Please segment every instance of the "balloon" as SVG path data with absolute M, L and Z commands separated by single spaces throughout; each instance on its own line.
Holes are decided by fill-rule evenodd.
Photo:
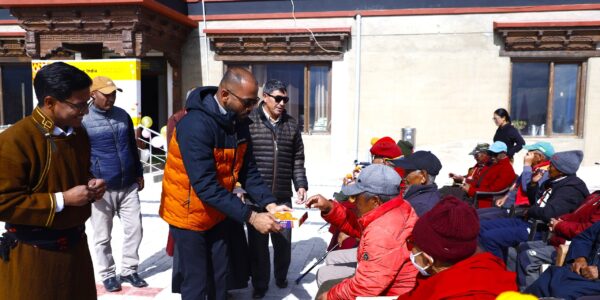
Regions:
M 163 126 L 160 131 L 160 135 L 164 138 L 168 137 L 167 136 L 167 126 Z
M 163 147 L 164 143 L 164 138 L 160 136 L 156 136 L 151 139 L 151 145 L 156 148 L 160 148 Z
M 152 126 L 153 122 L 152 118 L 148 116 L 144 116 L 141 121 L 141 123 L 144 127 L 149 128 Z
M 142 137 L 146 138 L 150 138 L 151 136 L 151 132 L 149 130 L 145 129 L 142 132 Z
M 140 160 L 144 162 L 148 162 L 148 161 L 150 157 L 150 151 L 147 149 L 142 149 L 140 152 Z

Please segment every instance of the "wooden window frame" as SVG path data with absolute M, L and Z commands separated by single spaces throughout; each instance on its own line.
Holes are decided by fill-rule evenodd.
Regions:
M 303 101 L 304 105 L 304 115 L 303 134 L 314 135 L 327 135 L 331 134 L 332 95 L 332 61 L 320 61 L 305 61 L 300 63 L 304 63 L 304 97 Z M 327 77 L 328 83 L 328 100 L 327 98 L 328 105 L 327 107 L 328 121 L 327 131 L 312 131 L 310 128 L 310 108 L 310 88 L 311 84 L 310 79 L 310 68 L 314 66 L 324 66 L 329 67 Z M 225 73 L 229 65 L 242 66 L 247 67 L 252 73 L 252 68 L 254 64 L 275 64 L 298 63 L 300 61 L 285 61 L 248 60 L 244 61 L 224 61 L 223 66 L 223 73 Z
M 509 83 L 509 92 L 510 98 L 508 102 L 508 110 L 511 111 L 512 101 L 512 87 L 514 63 L 519 63 L 538 62 L 549 63 L 548 91 L 547 104 L 546 131 L 544 137 L 552 138 L 555 137 L 574 137 L 583 138 L 585 105 L 585 98 L 587 71 L 587 60 L 559 58 L 532 58 L 528 59 L 524 58 L 513 58 L 511 61 L 510 78 Z M 576 132 L 572 134 L 554 133 L 552 128 L 553 120 L 554 74 L 555 64 L 563 64 L 561 63 L 578 64 L 575 111 L 574 126 Z M 537 136 L 527 136 L 525 137 L 535 137 Z

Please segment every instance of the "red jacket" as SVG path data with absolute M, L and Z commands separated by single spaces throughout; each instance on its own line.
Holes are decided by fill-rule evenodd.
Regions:
M 494 192 L 502 190 L 512 185 L 516 177 L 515 173 L 509 158 L 506 158 L 498 161 L 497 163 L 482 171 L 480 175 L 479 185 L 475 182 L 471 183 L 468 193 L 469 197 L 473 197 L 477 191 Z
M 415 289 L 410 292 L 399 297 L 398 300 L 412 299 L 421 300 L 462 299 L 485 300 L 489 299 L 493 300 L 501 293 L 505 291 L 516 291 L 516 273 L 507 271 L 505 265 L 501 259 L 488 252 L 476 254 L 430 277 L 425 277 L 419 276 L 417 282 Z
M 570 240 L 591 226 L 596 222 L 600 221 L 600 191 L 596 191 L 589 195 L 581 206 L 571 213 L 563 215 L 559 218 L 563 220 L 557 224 L 554 229 L 554 234 L 549 241 L 549 243 L 555 246 L 562 244 L 564 244 L 565 240 Z
M 341 300 L 354 299 L 359 296 L 400 295 L 409 291 L 414 287 L 417 271 L 410 261 L 409 252 L 406 246 L 406 239 L 411 235 L 417 216 L 410 204 L 398 196 L 366 214 L 359 219 L 336 201 L 330 213 L 322 216 L 325 220 L 338 227 L 345 233 L 355 238 L 360 238 L 357 254 L 358 265 L 354 276 L 345 280 L 332 288 L 327 295 L 329 300 L 343 299 Z
M 338 237 L 341 231 L 340 232 L 339 228 L 331 224 L 328 231 L 333 234 L 329 244 L 327 250 L 331 250 L 334 246 L 338 244 Z M 336 250 L 350 249 L 358 246 L 358 241 L 354 238 L 350 237 L 345 239 L 342 243 Z M 349 210 L 346 212 L 357 214 L 358 212 L 355 204 L 348 201 L 343 201 L 339 203 Z

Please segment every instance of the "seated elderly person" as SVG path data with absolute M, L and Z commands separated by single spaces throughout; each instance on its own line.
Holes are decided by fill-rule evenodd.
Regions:
M 444 186 L 439 191 L 442 197 L 449 195 L 452 195 L 460 199 L 469 200 L 469 197 L 465 191 L 461 188 L 463 184 L 475 184 L 482 180 L 482 175 L 487 173 L 486 170 L 491 164 L 491 159 L 487 151 L 489 148 L 489 143 L 480 143 L 468 154 L 474 157 L 476 162 L 474 166 L 468 169 L 467 174 L 463 176 L 453 173 L 449 173 L 449 177 L 453 179 L 453 186 Z
M 557 249 L 560 245 L 564 244 L 600 220 L 600 191 L 597 191 L 588 196 L 583 204 L 573 212 L 559 217 L 558 219 L 550 219 L 549 227 L 553 234 L 548 243 L 541 241 L 529 241 L 518 246 L 518 250 L 516 264 L 517 280 L 520 290 L 523 290 L 539 278 L 542 264 L 552 264 L 556 261 Z
M 405 174 L 404 181 L 407 187 L 404 192 L 404 199 L 409 202 L 414 209 L 418 216 L 421 216 L 431 209 L 434 205 L 438 203 L 441 197 L 436 184 L 435 179 L 442 167 L 440 160 L 435 155 L 428 151 L 416 151 L 411 156 L 401 158 L 392 162 L 397 166 L 405 170 Z
M 341 278 L 345 278 L 353 275 L 357 264 L 356 258 L 358 241 L 343 232 L 335 225 L 331 224 L 328 231 L 333 234 L 327 250 L 335 250 L 327 256 L 325 263 L 328 267 L 318 270 L 321 276 L 317 277 L 317 282 L 320 286 L 324 281 Z M 401 157 L 403 153 L 397 144 L 389 137 L 378 138 L 374 138 L 370 151 L 372 159 L 371 164 L 379 164 L 393 167 L 392 159 Z M 353 199 L 341 191 L 333 195 L 343 207 L 347 208 L 347 212 L 356 215 L 356 207 Z M 356 166 L 352 174 L 347 175 L 343 182 L 343 186 L 354 183 L 358 174 L 360 174 L 361 166 Z M 399 168 L 394 168 L 398 174 L 403 174 L 403 170 Z M 404 182 L 400 186 L 403 191 Z
M 461 200 L 451 196 L 447 196 L 416 222 L 413 231 L 413 237 L 407 241 L 408 248 L 412 249 L 411 260 L 421 274 L 417 278 L 416 287 L 410 292 L 399 297 L 398 300 L 413 299 L 417 300 L 426 299 L 495 299 L 501 293 L 508 290 L 516 290 L 515 273 L 506 271 L 503 261 L 489 253 L 477 251 L 477 236 L 479 229 L 479 223 L 476 211 Z
M 496 201 L 496 207 L 478 209 L 478 214 L 481 220 L 493 219 L 508 216 L 508 211 L 511 206 L 529 206 L 529 201 L 527 192 L 527 188 L 532 182 L 533 175 L 541 174 L 541 178 L 537 181 L 540 186 L 549 178 L 547 171 L 550 163 L 550 159 L 554 153 L 554 148 L 549 142 L 539 142 L 534 144 L 524 146 L 528 151 L 524 158 L 523 169 L 522 173 L 517 179 L 516 183 L 512 186 L 508 194 Z
M 495 192 L 500 191 L 512 185 L 516 177 L 515 173 L 509 158 L 507 155 L 507 147 L 505 143 L 498 141 L 493 143 L 487 151 L 491 158 L 491 165 L 481 175 L 477 182 L 467 183 L 463 184 L 462 188 L 467 193 L 470 198 L 474 197 L 475 193 L 480 191 L 485 192 Z M 488 201 L 480 201 L 479 207 L 487 207 L 491 206 L 491 199 Z
M 567 254 L 566 261 L 567 265 L 560 267 L 552 266 L 543 273 L 540 278 L 525 290 L 526 293 L 530 293 L 540 297 L 553 297 L 570 300 L 571 299 L 577 299 L 582 296 L 599 295 L 600 291 L 599 274 L 598 269 L 600 263 L 600 222 L 598 222 L 574 238 L 571 243 Z
M 337 226 L 344 232 L 354 238 L 360 238 L 357 256 L 358 263 L 355 274 L 349 278 L 327 281 L 322 284 L 317 295 L 317 299 L 354 299 L 358 296 L 388 296 L 400 295 L 412 289 L 414 285 L 417 271 L 409 261 L 409 252 L 406 247 L 406 239 L 411 233 L 417 216 L 408 202 L 404 201 L 399 193 L 400 177 L 392 168 L 382 165 L 370 165 L 362 170 L 355 184 L 349 185 L 343 188 L 344 195 L 355 196 L 358 213 L 358 217 L 336 202 L 328 200 L 319 194 L 308 199 L 307 206 L 320 209 L 323 218 L 330 223 Z M 317 278 L 321 274 L 320 269 Z
M 524 211 L 522 216 L 482 221 L 479 241 L 483 248 L 501 258 L 505 259 L 505 251 L 510 247 L 515 247 L 520 243 L 528 240 L 531 225 L 533 220 L 541 220 L 548 224 L 552 219 L 574 211 L 585 199 L 589 194 L 587 187 L 583 181 L 575 175 L 583 158 L 583 153 L 579 151 L 567 151 L 559 152 L 552 156 L 549 171 L 549 178 L 544 184 L 535 203 L 531 203 L 531 207 Z

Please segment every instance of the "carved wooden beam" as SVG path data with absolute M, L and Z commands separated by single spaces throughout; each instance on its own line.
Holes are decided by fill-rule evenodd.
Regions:
M 597 50 L 600 43 L 600 22 L 591 24 L 592 23 L 581 24 L 576 22 L 572 24 L 566 22 L 549 24 L 543 23 L 523 23 L 509 24 L 495 23 L 495 30 L 503 42 L 503 47 L 502 52 L 507 55 L 513 52 L 523 54 L 524 51 L 541 52 L 539 53 L 561 51 L 567 56 L 585 54 L 589 56 L 590 52 L 594 56 L 600 56 L 600 51 Z

